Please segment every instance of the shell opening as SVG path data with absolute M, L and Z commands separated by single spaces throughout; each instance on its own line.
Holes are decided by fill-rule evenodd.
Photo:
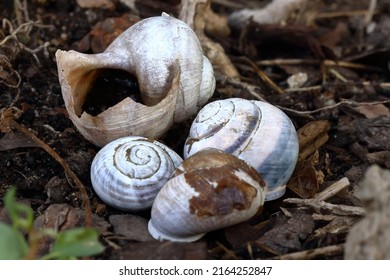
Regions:
M 93 116 L 97 115 L 128 97 L 137 102 L 143 104 L 137 78 L 128 72 L 123 70 L 107 68 L 100 69 L 94 69 L 87 74 L 90 78 L 90 86 L 85 95 L 85 99 L 78 113 L 81 115 L 84 111 Z

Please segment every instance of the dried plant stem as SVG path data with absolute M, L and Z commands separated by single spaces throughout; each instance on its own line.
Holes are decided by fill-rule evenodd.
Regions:
M 256 64 L 249 59 L 247 58 L 244 59 L 252 66 L 252 67 L 260 78 L 273 90 L 277 93 L 279 94 L 283 94 L 284 92 L 285 91 L 276 84 L 262 71 L 258 68 Z
M 302 251 L 283 255 L 275 257 L 272 259 L 287 260 L 308 260 L 318 258 L 329 257 L 341 254 L 343 254 L 344 248 L 344 244 L 339 244 L 337 245 L 333 245 L 319 248 Z
M 293 59 L 284 59 L 264 60 L 258 61 L 255 63 L 261 66 L 267 66 L 290 65 L 320 65 L 321 61 L 313 59 L 297 59 L 291 58 Z M 365 64 L 354 63 L 346 61 L 342 61 L 324 60 L 323 65 L 327 67 L 340 67 L 354 69 L 366 70 L 379 71 L 383 71 L 383 69 L 376 67 L 364 65 Z
M 331 185 L 323 191 L 318 193 L 314 196 L 315 199 L 322 200 L 326 200 L 332 197 L 336 194 L 338 193 L 349 186 L 351 184 L 350 183 L 347 177 L 345 177 L 343 178 Z
M 59 156 L 57 152 L 56 152 L 48 145 L 23 126 L 19 124 L 19 123 L 12 119 L 8 119 L 7 122 L 8 128 L 15 129 L 24 134 L 37 144 L 54 158 L 63 168 L 66 173 L 73 179 L 81 194 L 81 198 L 82 198 L 86 213 L 85 220 L 85 226 L 89 227 L 92 225 L 91 220 L 91 214 L 92 216 L 91 210 L 90 203 L 86 189 L 75 173 L 71 170 L 69 166 L 63 158 Z
M 364 21 L 365 25 L 367 25 L 371 22 L 374 15 L 376 11 L 377 5 L 377 0 L 370 0 L 369 7 L 366 14 L 365 15 Z
M 365 216 L 366 212 L 364 208 L 362 207 L 353 206 L 345 205 L 338 205 L 329 203 L 316 199 L 308 199 L 292 198 L 288 198 L 283 201 L 286 203 L 296 204 L 300 206 L 304 206 L 313 208 L 313 209 L 319 213 L 326 212 L 330 212 L 337 215 L 346 216 Z
M 284 111 L 286 111 L 296 115 L 301 115 L 299 116 L 305 115 L 309 115 L 318 113 L 329 110 L 335 109 L 338 107 L 345 105 L 356 107 L 357 106 L 377 105 L 382 104 L 386 104 L 390 103 L 390 100 L 379 101 L 375 102 L 358 102 L 351 100 L 343 100 L 333 105 L 320 108 L 315 110 L 309 111 L 300 111 L 280 106 L 276 106 L 278 107 Z
M 237 79 L 231 78 L 230 78 L 226 76 L 225 79 L 221 79 L 221 82 L 224 84 L 233 86 L 244 90 L 254 97 L 255 98 L 261 101 L 267 102 L 266 101 L 262 95 L 257 92 L 258 88 L 257 86 L 250 84 L 244 82 Z
M 369 10 L 357 10 L 353 11 L 346 11 L 332 12 L 328 12 L 320 13 L 315 16 L 316 19 L 325 18 L 344 17 L 349 17 L 358 16 L 362 15 L 363 16 L 367 15 L 368 11 Z M 376 12 L 375 10 L 374 13 Z

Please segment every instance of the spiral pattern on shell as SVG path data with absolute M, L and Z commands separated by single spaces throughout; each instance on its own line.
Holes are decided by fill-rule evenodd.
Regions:
M 182 160 L 176 153 L 162 143 L 155 141 L 151 141 L 146 138 L 140 137 L 131 136 L 118 139 L 106 145 L 98 152 L 93 161 L 91 167 L 91 179 L 93 187 L 98 196 L 106 203 L 113 207 L 124 210 L 142 210 L 151 207 L 154 199 L 158 192 L 164 184 L 170 177 Z
M 189 135 L 186 141 L 184 151 L 184 159 L 207 147 L 214 147 L 236 156 L 246 161 L 260 173 L 267 185 L 267 195 L 266 200 L 273 200 L 283 195 L 285 191 L 285 185 L 294 170 L 297 159 L 299 146 L 296 131 L 290 119 L 281 110 L 270 104 L 259 101 L 252 101 L 236 98 L 211 102 L 200 110 L 190 129 Z

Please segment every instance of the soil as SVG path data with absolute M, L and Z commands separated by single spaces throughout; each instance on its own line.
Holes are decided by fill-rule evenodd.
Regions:
M 362 203 L 353 194 L 369 165 L 376 164 L 384 168 L 390 168 L 390 112 L 389 107 L 390 3 L 379 0 L 372 14 L 367 1 L 314 1 L 302 16 L 287 19 L 287 25 L 250 23 L 241 29 L 235 29 L 227 36 L 211 33 L 207 34 L 212 40 L 221 44 L 229 58 L 240 74 L 240 79 L 226 76 L 219 64 L 216 68 L 217 88 L 211 100 L 239 97 L 250 99 L 263 99 L 281 108 L 291 119 L 297 130 L 315 124 L 307 137 L 311 140 L 304 145 L 300 137 L 301 147 L 309 150 L 298 164 L 285 195 L 280 199 L 266 203 L 259 214 L 245 223 L 210 233 L 195 243 L 185 244 L 155 241 L 147 237 L 146 222 L 150 215 L 149 211 L 138 213 L 127 213 L 107 206 L 93 192 L 90 177 L 90 165 L 99 148 L 82 137 L 68 117 L 62 97 L 55 56 L 57 49 L 68 50 L 73 49 L 83 52 L 101 52 L 117 34 L 103 29 L 108 19 L 115 19 L 108 29 L 119 33 L 139 18 L 162 14 L 163 10 L 178 17 L 179 1 L 167 1 L 163 5 L 157 1 L 134 1 L 138 10 L 129 8 L 121 1 L 107 1 L 115 4 L 111 7 L 82 8 L 76 1 L 29 1 L 25 10 L 14 8 L 13 4 L 20 1 L 1 1 L 0 6 L 2 22 L 0 29 L 0 110 L 3 115 L 6 108 L 13 108 L 16 122 L 22 125 L 56 151 L 65 161 L 85 186 L 93 215 L 92 224 L 99 229 L 101 242 L 107 247 L 104 253 L 92 258 L 103 259 L 219 259 L 310 258 L 343 259 L 343 247 L 350 229 L 361 217 L 360 212 L 338 213 L 332 208 L 318 208 L 300 204 L 288 203 L 287 198 L 310 199 L 346 176 L 350 184 L 340 192 L 326 201 L 332 205 L 362 208 Z M 32 206 L 37 220 L 40 215 L 56 217 L 59 205 L 68 212 L 84 209 L 82 195 L 72 179 L 67 176 L 62 166 L 27 135 L 15 129 L 9 131 L 3 127 L 0 136 L 0 199 L 12 185 L 17 187 L 17 200 Z M 270 1 L 241 1 L 220 0 L 212 2 L 213 11 L 225 17 L 243 7 L 261 8 Z M 170 129 L 160 140 L 181 154 L 192 119 Z M 287 81 L 291 76 L 299 85 L 290 89 Z M 122 218 L 135 227 L 124 228 L 118 217 Z M 83 225 L 83 220 L 76 220 L 69 227 Z M 304 83 L 296 80 L 300 73 L 305 73 Z M 119 77 L 117 83 L 128 82 L 136 85 L 136 81 L 126 81 Z M 318 250 L 316 254 L 308 254 L 309 250 Z M 0 213 L 4 209 L 1 198 Z

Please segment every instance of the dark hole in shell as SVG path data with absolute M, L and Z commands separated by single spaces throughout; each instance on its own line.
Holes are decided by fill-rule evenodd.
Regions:
M 84 103 L 82 107 L 82 110 L 93 116 L 97 115 L 120 102 L 127 97 L 132 99 L 137 102 L 142 103 L 137 78 L 126 71 L 115 69 L 100 69 L 87 95 Z

